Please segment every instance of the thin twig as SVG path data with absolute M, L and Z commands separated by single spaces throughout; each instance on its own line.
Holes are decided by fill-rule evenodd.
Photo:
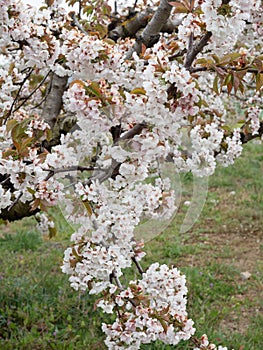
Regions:
M 136 266 L 138 270 L 141 275 L 145 272 L 144 271 L 139 262 L 136 258 L 135 256 L 131 258 L 133 259 L 132 260 Z
M 11 114 L 15 104 L 17 101 L 20 93 L 26 81 L 27 81 L 31 74 L 33 70 L 33 68 L 30 68 L 28 73 L 20 84 L 20 86 L 15 97 L 9 110 L 7 116 L 5 120 L 6 122 L 6 120 Z
M 240 68 L 229 66 L 223 66 L 217 65 L 213 67 L 191 67 L 188 69 L 190 73 L 193 73 L 205 71 L 215 71 L 216 66 L 217 67 L 227 71 L 227 70 L 231 70 L 236 72 L 240 72 L 245 70 L 249 73 L 259 73 L 259 71 L 255 68 Z
M 70 13 L 70 14 L 73 21 L 73 25 L 74 25 L 82 32 L 87 35 L 89 35 L 89 34 L 81 25 L 76 17 L 76 16 L 75 12 L 74 12 Z
M 6 184 L 4 183 L 8 182 L 9 178 L 10 180 L 11 175 L 9 175 L 5 178 L 7 179 L 4 179 L 4 180 L 0 182 L 1 185 Z
M 81 14 L 82 6 L 81 2 L 83 1 L 79 0 L 79 3 L 78 16 L 79 21 L 81 18 Z
M 114 269 L 111 274 L 110 279 L 116 280 L 115 281 L 115 282 L 117 286 L 120 290 L 124 290 L 124 289 L 117 275 L 116 276 L 116 272 L 115 269 Z
M 139 0 L 135 0 L 133 7 L 133 9 L 134 11 L 137 5 L 137 1 Z
M 87 167 L 83 166 L 76 165 L 78 166 L 72 166 L 67 168 L 63 168 L 53 169 L 52 170 L 48 169 L 42 169 L 45 171 L 49 171 L 49 173 L 45 179 L 45 181 L 49 180 L 50 178 L 56 174 L 65 172 L 82 171 L 80 172 L 88 171 L 92 171 L 96 170 L 105 171 L 105 170 L 101 168 L 97 168 L 92 166 Z
M 19 106 L 14 109 L 14 113 L 15 112 L 23 106 L 32 96 L 44 83 L 48 77 L 51 71 L 52 70 L 49 70 L 45 77 L 42 80 L 37 86 L 27 97 Z
M 184 50 L 181 50 L 175 54 L 172 55 L 168 57 L 169 61 L 171 61 L 177 58 L 178 57 L 180 57 L 184 55 L 187 51 L 187 49 L 182 49 Z
M 23 194 L 23 193 L 21 190 L 18 196 L 14 201 L 8 208 L 8 211 L 10 211 L 19 201 Z

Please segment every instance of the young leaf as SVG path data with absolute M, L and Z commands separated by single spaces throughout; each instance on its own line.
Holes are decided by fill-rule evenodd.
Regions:
M 18 124 L 18 121 L 14 119 L 9 119 L 6 124 L 6 131 L 9 132 Z
M 146 92 L 144 88 L 136 88 L 134 89 L 130 92 L 131 94 L 144 95 L 146 94 Z
M 263 64 L 262 60 L 257 57 L 257 58 L 254 59 L 253 64 L 254 65 L 255 65 L 258 70 L 258 71 L 260 74 L 263 70 Z
M 219 78 L 217 74 L 214 79 L 213 85 L 213 89 L 217 95 L 219 95 L 218 84 Z
M 239 53 L 229 53 L 231 54 L 227 54 L 223 56 L 220 60 L 220 64 L 222 65 L 230 63 L 234 61 L 241 56 Z
M 98 84 L 99 83 L 93 82 L 88 86 L 85 86 L 86 91 L 91 94 L 97 97 L 101 98 L 102 96 L 101 91 Z
M 92 208 L 88 200 L 84 200 L 86 201 L 82 201 L 82 202 L 84 205 L 87 211 L 89 216 L 91 216 L 93 212 Z
M 187 13 L 191 10 L 185 6 L 185 5 L 180 2 L 176 1 L 172 2 L 169 2 L 170 5 L 174 7 L 175 7 L 175 12 L 178 13 Z
M 256 90 L 259 91 L 263 85 L 263 73 L 257 73 L 256 76 Z
M 55 227 L 49 227 L 48 229 L 49 233 L 48 238 L 49 236 L 49 239 L 53 238 L 55 235 L 56 237 L 57 231 Z

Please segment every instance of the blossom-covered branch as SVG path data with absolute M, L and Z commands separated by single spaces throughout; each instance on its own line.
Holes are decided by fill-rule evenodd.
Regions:
M 197 177 L 207 177 L 215 171 L 217 164 L 230 165 L 242 154 L 243 144 L 256 138 L 262 140 L 263 71 L 262 50 L 262 2 L 258 0 L 246 2 L 240 0 L 162 1 L 151 0 L 147 9 L 144 1 L 136 1 L 137 16 L 128 23 L 116 24 L 116 14 L 112 14 L 107 1 L 95 0 L 90 7 L 80 5 L 78 19 L 74 24 L 58 0 L 38 9 L 13 0 L 1 0 L 0 53 L 0 104 L 1 116 L 0 135 L 1 139 L 0 158 L 0 217 L 10 221 L 38 212 L 39 227 L 53 235 L 55 227 L 49 216 L 49 207 L 60 205 L 67 219 L 76 228 L 71 238 L 71 244 L 64 254 L 62 271 L 69 275 L 69 282 L 74 289 L 98 295 L 96 307 L 116 316 L 112 323 L 102 325 L 106 338 L 105 343 L 109 349 L 140 349 L 141 345 L 158 340 L 175 346 L 182 340 L 193 341 L 196 350 L 217 349 L 204 335 L 200 340 L 194 338 L 195 330 L 193 322 L 188 316 L 186 277 L 176 268 L 155 262 L 146 267 L 142 261 L 145 255 L 144 242 L 137 237 L 136 230 L 149 220 L 170 221 L 176 209 L 176 193 L 171 182 L 176 172 L 191 172 Z M 128 281 L 122 276 L 127 268 L 135 268 L 134 280 Z M 117 10 L 126 20 L 128 15 L 125 6 Z M 243 112 L 242 116 L 233 113 L 236 102 Z M 173 29 L 164 31 L 168 21 L 177 25 Z M 143 16 L 149 13 L 150 21 Z M 229 122 L 229 107 L 232 114 Z

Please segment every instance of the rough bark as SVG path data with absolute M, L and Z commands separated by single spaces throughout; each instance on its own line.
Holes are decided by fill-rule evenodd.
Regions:
M 208 31 L 207 33 L 203 35 L 199 42 L 197 42 L 194 46 L 191 42 L 190 44 L 187 52 L 185 61 L 184 65 L 186 69 L 190 69 L 191 66 L 198 53 L 201 52 L 205 45 L 207 45 L 207 44 L 210 39 L 212 35 L 212 32 Z
M 68 80 L 68 76 L 62 77 L 60 77 L 54 73 L 53 73 L 51 77 L 50 83 L 49 92 L 47 96 L 43 107 L 42 117 L 50 126 L 52 130 L 56 122 L 57 117 L 59 114 L 61 110 L 62 104 L 62 97 L 67 85 Z
M 133 53 L 136 52 L 139 54 L 142 52 L 142 45 L 143 43 L 146 47 L 150 47 L 152 46 L 158 41 L 160 32 L 162 28 L 168 20 L 169 19 L 172 8 L 172 7 L 167 0 L 161 0 L 159 7 L 150 21 L 143 31 L 141 35 L 137 40 L 135 44 L 132 48 L 127 54 L 126 58 L 128 59 L 131 58 Z
M 13 221 L 19 220 L 25 217 L 28 217 L 34 215 L 38 212 L 39 212 L 39 209 L 37 209 L 33 211 L 31 209 L 31 202 L 27 202 L 23 203 L 20 201 L 18 201 L 11 209 L 7 208 L 3 209 L 0 214 L 0 219 L 4 220 Z
M 137 14 L 131 18 L 118 25 L 113 29 L 109 31 L 108 37 L 115 41 L 116 41 L 120 38 L 131 37 L 136 37 L 139 31 L 146 27 L 152 17 L 153 13 L 152 9 L 148 8 L 142 12 Z M 171 33 L 181 24 L 182 20 L 173 21 L 169 19 L 162 26 L 160 31 L 163 32 Z

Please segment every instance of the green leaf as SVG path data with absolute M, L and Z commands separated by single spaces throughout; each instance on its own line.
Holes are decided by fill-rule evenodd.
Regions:
M 206 60 L 208 59 L 202 58 L 198 59 L 194 62 L 197 64 L 199 64 L 203 66 L 206 66 L 208 61 Z
M 256 76 L 256 90 L 259 91 L 263 85 L 263 73 L 257 73 Z
M 14 127 L 15 126 L 18 124 L 18 121 L 14 119 L 9 119 L 6 124 L 6 128 L 7 132 L 10 132 Z
M 31 194 L 34 195 L 36 191 L 31 188 L 27 187 L 27 191 Z
M 46 138 L 48 142 L 52 140 L 53 134 L 52 130 L 51 129 L 47 129 L 46 132 Z
M 92 13 L 94 9 L 95 8 L 91 5 L 88 5 L 83 8 L 83 12 L 87 15 L 93 14 Z
M 223 56 L 220 60 L 220 64 L 222 65 L 233 62 L 234 61 L 240 57 L 241 55 L 238 53 L 229 53 L 231 54 L 227 54 Z
M 259 73 L 261 73 L 263 70 L 263 64 L 262 59 L 259 59 L 258 57 L 254 59 L 253 64 L 257 68 Z
M 225 78 L 223 84 L 223 85 L 227 85 L 231 82 L 232 78 L 232 74 L 230 72 Z
M 84 200 L 86 201 L 82 201 L 82 202 L 84 205 L 90 217 L 92 215 L 93 211 L 91 206 L 88 200 Z
M 144 88 L 136 88 L 134 89 L 130 92 L 131 94 L 144 95 L 146 94 L 146 92 Z
M 55 227 L 49 227 L 48 229 L 49 233 L 49 237 L 50 239 L 54 237 L 55 235 L 56 237 L 57 231 Z
M 104 38 L 106 37 L 108 33 L 108 29 L 107 26 L 100 23 L 98 23 L 94 28 L 94 30 L 98 32 L 100 37 L 100 38 Z
M 217 74 L 214 79 L 213 85 L 213 89 L 216 94 L 219 95 L 219 91 L 218 86 L 219 78 Z
M 85 89 L 89 94 L 93 94 L 92 95 L 97 97 L 100 98 L 102 97 L 101 91 L 98 84 L 99 83 L 93 82 L 90 85 L 86 86 L 85 85 Z
M 179 13 L 188 13 L 189 11 L 189 10 L 185 5 L 180 2 L 176 1 L 172 1 L 174 2 L 169 2 L 169 5 L 174 6 L 172 7 L 176 7 L 175 8 L 174 12 Z
M 220 60 L 218 56 L 214 54 L 211 55 L 211 56 L 214 60 L 216 64 L 219 64 L 220 62 Z
M 74 247 L 72 248 L 72 252 L 74 256 L 77 260 L 77 261 L 81 262 L 82 261 L 81 256 L 78 255 L 78 253 Z

